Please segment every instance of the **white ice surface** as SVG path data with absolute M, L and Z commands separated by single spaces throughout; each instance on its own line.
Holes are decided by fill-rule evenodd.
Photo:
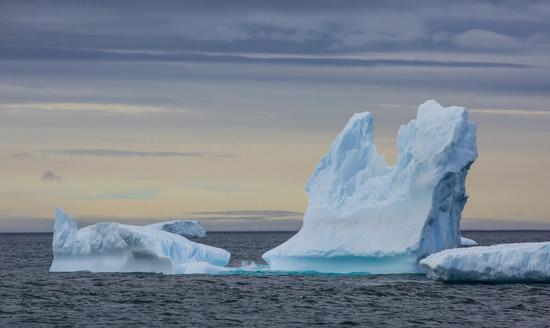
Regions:
M 114 223 L 100 223 L 79 229 L 73 218 L 61 210 L 57 208 L 54 228 L 53 245 L 54 260 L 49 271 L 80 271 L 103 272 L 154 272 L 170 274 L 189 273 L 196 273 L 203 268 L 208 273 L 217 265 L 220 272 L 229 261 L 230 253 L 222 249 L 193 242 L 180 235 L 142 226 L 137 226 Z
M 460 246 L 459 226 L 460 216 L 467 199 L 464 183 L 469 167 L 477 157 L 476 136 L 476 126 L 470 120 L 466 109 L 459 107 L 443 108 L 433 99 L 419 106 L 416 119 L 400 127 L 397 139 L 397 164 L 389 167 L 378 152 L 374 140 L 372 115 L 368 112 L 354 114 L 335 140 L 310 177 L 306 189 L 309 199 L 301 230 L 288 241 L 264 254 L 263 259 L 275 270 L 297 270 L 302 271 L 390 273 L 419 272 L 418 260 L 434 252 Z
M 428 277 L 433 279 L 454 282 L 510 282 L 533 281 L 550 281 L 550 242 L 542 242 L 538 243 L 522 243 L 472 247 L 445 250 L 434 254 L 420 261 L 420 265 Z
M 465 237 L 461 237 L 460 240 L 460 246 L 467 247 L 476 246 L 479 244 L 476 241 Z
M 202 226 L 199 221 L 195 220 L 174 220 L 146 225 L 146 227 L 154 229 L 166 231 L 186 237 L 206 237 L 207 235 L 206 230 Z

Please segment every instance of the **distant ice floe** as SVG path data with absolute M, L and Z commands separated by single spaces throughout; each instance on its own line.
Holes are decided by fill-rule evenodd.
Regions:
M 421 267 L 429 278 L 449 282 L 490 282 L 494 283 L 509 282 L 550 282 L 550 242 L 541 242 L 539 243 L 521 243 L 451 249 L 436 253 L 420 261 Z
M 169 274 L 190 273 L 208 273 L 221 272 L 228 263 L 230 258 L 230 253 L 222 249 L 193 242 L 180 235 L 144 226 L 138 226 L 113 223 L 100 223 L 79 229 L 76 222 L 70 215 L 57 208 L 56 213 L 52 248 L 54 255 L 54 259 L 50 269 L 51 272 L 68 271 L 116 272 L 153 272 Z
M 479 244 L 476 241 L 468 238 L 462 237 L 460 237 L 460 246 L 467 247 L 476 246 Z
M 174 220 L 146 225 L 146 227 L 153 229 L 166 231 L 172 233 L 180 235 L 186 237 L 206 237 L 207 235 L 206 230 L 202 226 L 199 221 L 195 220 Z
M 418 107 L 417 118 L 400 127 L 397 138 L 397 164 L 389 167 L 377 150 L 374 140 L 373 116 L 368 112 L 354 114 L 335 140 L 310 177 L 306 187 L 309 199 L 301 230 L 289 240 L 264 254 L 263 258 L 273 270 L 334 272 L 402 273 L 419 272 L 418 260 L 443 249 L 458 247 L 461 243 L 459 232 L 460 215 L 467 199 L 465 191 L 465 179 L 471 165 L 477 157 L 476 126 L 470 120 L 467 109 L 460 107 L 443 107 L 434 100 L 430 100 Z

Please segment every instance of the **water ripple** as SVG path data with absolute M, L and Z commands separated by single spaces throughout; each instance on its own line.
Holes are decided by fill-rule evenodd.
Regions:
M 260 258 L 263 251 L 289 238 L 290 233 L 211 233 L 203 242 L 228 249 L 233 255 L 230 265 L 235 267 L 256 265 L 259 269 L 215 276 L 195 275 L 175 276 L 155 274 L 83 273 L 49 273 L 51 234 L 22 235 L 0 235 L 0 327 L 92 326 L 97 327 L 157 326 L 198 327 L 298 327 L 322 325 L 327 326 L 470 327 L 474 326 L 491 327 L 549 327 L 550 285 L 534 284 L 487 285 L 481 284 L 447 284 L 430 281 L 421 275 L 332 275 L 292 273 L 257 274 L 265 268 Z M 477 232 L 465 235 L 486 244 L 490 243 L 550 239 L 550 232 Z

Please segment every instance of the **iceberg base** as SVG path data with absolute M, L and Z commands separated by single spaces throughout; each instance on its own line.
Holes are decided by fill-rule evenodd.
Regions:
M 50 270 L 52 272 L 73 272 L 78 271 L 101 272 L 147 272 L 169 274 L 173 274 L 178 273 L 171 260 L 165 257 L 161 257 L 145 252 L 134 252 L 127 254 L 120 254 L 99 255 L 82 257 L 78 256 L 57 255 L 52 263 Z
M 285 256 L 274 256 L 263 259 L 268 263 L 270 270 L 277 271 L 292 271 L 305 272 L 310 271 L 324 273 L 357 273 L 380 274 L 405 273 L 416 273 L 421 272 L 419 268 L 416 256 L 402 256 L 374 257 L 366 256 L 345 256 L 323 257 L 307 257 Z

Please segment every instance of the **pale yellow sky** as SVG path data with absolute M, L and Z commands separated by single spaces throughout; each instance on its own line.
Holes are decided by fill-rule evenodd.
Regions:
M 376 141 L 390 163 L 395 159 L 395 137 L 400 125 L 414 118 L 417 106 L 431 98 L 446 106 L 456 105 L 471 108 L 471 116 L 478 125 L 479 156 L 467 179 L 468 202 L 462 217 L 485 220 L 487 227 L 498 228 L 503 219 L 512 228 L 530 228 L 535 221 L 550 228 L 550 55 L 550 3 L 542 1 L 516 2 L 466 2 L 435 1 L 421 4 L 411 1 L 401 3 L 358 1 L 335 5 L 333 1 L 309 3 L 300 1 L 234 2 L 222 7 L 210 1 L 130 4 L 125 2 L 99 2 L 87 7 L 77 2 L 39 2 L 2 1 L 0 9 L 0 231 L 48 229 L 55 207 L 61 207 L 81 220 L 129 220 L 203 216 L 213 220 L 231 213 L 232 221 L 222 221 L 226 229 L 234 222 L 236 229 L 274 227 L 275 220 L 299 220 L 307 201 L 303 186 L 331 142 L 354 112 L 372 111 L 375 121 Z
M 89 136 L 96 130 L 67 127 L 65 132 L 37 126 L 33 131 L 11 131 L 15 141 L 5 138 L 0 143 L 0 179 L 2 183 L 0 194 L 1 215 L 5 217 L 51 217 L 54 207 L 63 207 L 77 217 L 101 217 L 123 219 L 184 217 L 198 211 L 259 210 L 304 211 L 307 199 L 304 189 L 307 178 L 347 118 L 343 118 L 329 127 L 315 128 L 313 121 L 307 129 L 245 129 L 245 133 L 225 131 L 207 136 L 180 135 L 177 131 L 137 134 L 133 131 L 99 131 L 97 137 Z M 503 115 L 499 113 L 474 109 L 471 116 L 478 125 L 479 156 L 467 179 L 467 191 L 470 197 L 463 216 L 467 218 L 523 220 L 537 222 L 549 222 L 550 208 L 546 202 L 550 186 L 550 132 L 540 128 L 550 123 L 550 115 L 526 115 L 520 112 Z M 383 122 L 375 127 L 379 149 L 391 164 L 395 159 L 395 131 L 414 114 L 414 108 L 388 109 L 386 105 L 373 107 L 376 125 L 379 113 Z M 66 116 L 81 114 L 62 105 L 56 108 Z M 52 113 L 52 104 L 46 109 L 31 109 L 35 114 L 48 115 Z M 139 111 L 121 112 L 117 110 L 112 116 L 141 115 Z M 161 152 L 200 153 L 190 156 L 168 155 Z M 69 151 L 95 149 L 97 153 L 87 154 Z M 41 177 L 46 170 L 56 175 L 47 179 Z M 2 110 L 0 116 L 16 114 Z M 177 113 L 185 119 L 186 111 Z M 96 150 L 111 150 L 105 154 Z M 125 151 L 118 155 L 113 150 Z M 390 118 L 383 116 L 392 111 Z

